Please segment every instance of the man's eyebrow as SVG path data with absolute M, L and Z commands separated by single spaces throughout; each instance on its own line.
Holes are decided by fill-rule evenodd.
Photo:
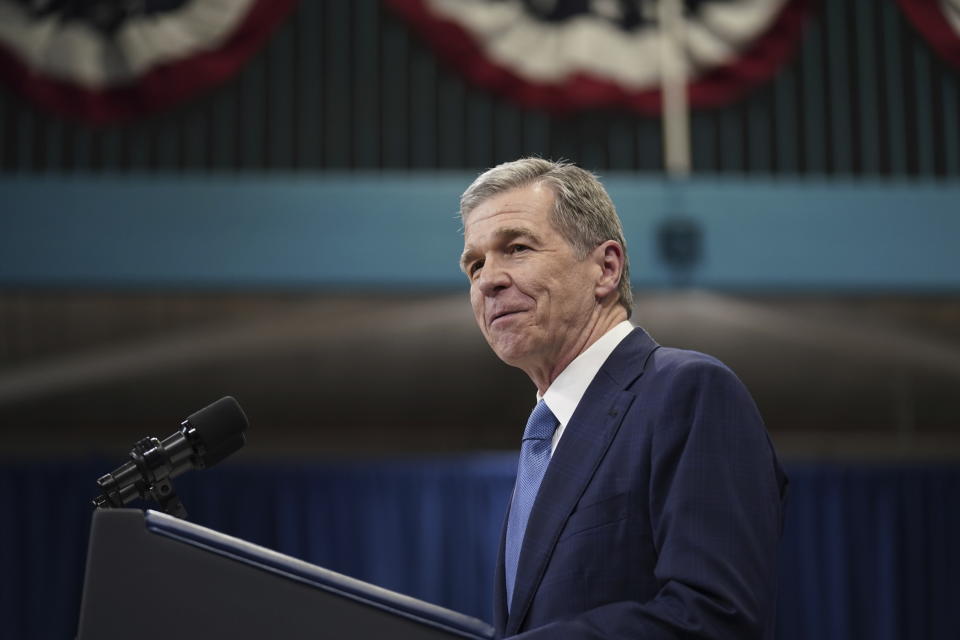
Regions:
M 495 235 L 500 242 L 506 242 L 521 237 L 525 237 L 529 239 L 535 244 L 541 244 L 541 240 L 534 232 L 529 229 L 521 227 L 507 227 L 498 229 Z
M 532 244 L 542 244 L 541 238 L 528 228 L 520 227 L 505 227 L 497 229 L 494 234 L 495 241 L 501 244 L 506 243 L 517 238 L 528 238 Z M 462 271 L 466 271 L 466 267 L 475 257 L 476 253 L 475 249 L 471 247 L 467 247 L 462 254 L 460 261 L 460 267 Z

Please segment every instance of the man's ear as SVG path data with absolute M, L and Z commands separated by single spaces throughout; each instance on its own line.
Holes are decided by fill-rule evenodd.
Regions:
M 592 256 L 600 269 L 600 275 L 596 282 L 595 293 L 598 300 L 604 299 L 612 293 L 617 291 L 624 266 L 624 251 L 620 243 L 614 240 L 609 240 L 602 243 L 595 248 Z

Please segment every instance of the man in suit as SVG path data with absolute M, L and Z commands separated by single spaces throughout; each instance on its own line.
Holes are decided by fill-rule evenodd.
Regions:
M 781 529 L 786 480 L 750 394 L 730 370 L 714 358 L 695 352 L 661 347 L 642 330 L 631 325 L 632 298 L 624 236 L 615 208 L 597 177 L 573 165 L 529 158 L 497 166 L 481 175 L 460 198 L 465 241 L 461 265 L 470 282 L 471 302 L 480 330 L 498 357 L 526 372 L 537 388 L 537 404 L 524 432 L 517 481 L 504 529 L 496 572 L 494 621 L 498 635 L 528 638 L 689 638 L 772 639 L 776 593 L 776 551 Z

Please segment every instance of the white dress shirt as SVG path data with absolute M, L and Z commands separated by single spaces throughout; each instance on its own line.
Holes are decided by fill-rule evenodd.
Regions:
M 573 360 L 552 383 L 542 397 L 537 392 L 537 402 L 543 399 L 559 423 L 552 440 L 551 455 L 553 454 L 566 426 L 572 417 L 582 397 L 598 372 L 611 353 L 634 328 L 630 322 L 625 320 L 612 328 Z

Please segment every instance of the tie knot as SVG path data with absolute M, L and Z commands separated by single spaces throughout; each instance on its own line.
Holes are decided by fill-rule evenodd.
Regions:
M 542 399 L 534 408 L 528 420 L 523 436 L 523 440 L 534 439 L 546 440 L 552 437 L 557 426 L 558 421 Z

